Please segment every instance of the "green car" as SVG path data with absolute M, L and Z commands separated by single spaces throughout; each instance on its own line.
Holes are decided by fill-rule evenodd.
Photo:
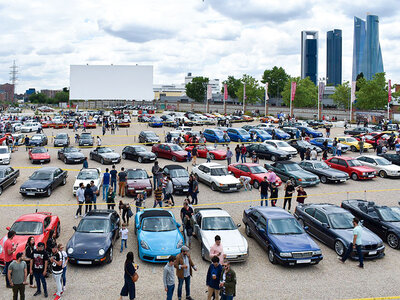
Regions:
M 312 173 L 301 168 L 296 162 L 288 161 L 279 161 L 272 164 L 265 164 L 265 169 L 272 170 L 285 182 L 290 179 L 298 186 L 304 186 L 302 187 L 312 186 L 316 185 L 320 183 L 319 177 Z

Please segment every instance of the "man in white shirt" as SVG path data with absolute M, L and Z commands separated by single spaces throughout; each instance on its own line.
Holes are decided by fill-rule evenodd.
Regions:
M 76 193 L 77 203 L 78 204 L 78 208 L 76 212 L 75 218 L 78 218 L 78 213 L 80 217 L 81 215 L 82 217 L 82 206 L 85 200 L 84 191 L 84 186 L 82 182 L 79 185 L 79 187 Z
M 359 219 L 354 217 L 353 222 L 353 227 L 354 225 L 353 234 L 353 241 L 349 246 L 346 252 L 342 258 L 338 257 L 339 260 L 344 263 L 353 251 L 356 250 L 357 252 L 359 263 L 359 267 L 362 268 L 364 267 L 363 261 L 362 246 L 362 236 L 363 230 L 361 226 L 359 224 Z
M 310 155 L 311 160 L 317 160 L 318 153 L 317 152 L 315 147 L 311 150 Z

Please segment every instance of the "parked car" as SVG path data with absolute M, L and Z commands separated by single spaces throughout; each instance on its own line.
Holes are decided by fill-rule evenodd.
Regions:
M 72 226 L 75 231 L 67 244 L 66 249 L 68 257 L 70 263 L 74 264 L 91 265 L 105 263 L 111 263 L 113 259 L 113 248 L 116 241 L 119 237 L 120 223 L 120 218 L 118 214 L 115 210 L 95 209 L 90 211 L 82 218 L 77 226 Z
M 99 191 L 102 184 L 102 180 L 103 176 L 100 168 L 84 168 L 82 169 L 81 169 L 76 177 L 75 184 L 74 182 L 73 189 L 73 195 L 76 196 L 76 191 L 78 190 L 80 182 L 81 183 L 83 183 L 85 187 L 93 181 L 94 181 L 94 184 L 97 188 Z
M 11 160 L 11 153 L 9 148 L 7 147 L 9 146 L 0 146 L 0 164 L 9 164 Z
M 314 138 L 319 137 L 323 137 L 323 133 L 314 129 L 310 127 L 304 126 L 296 126 L 300 131 L 305 133 L 308 136 Z
M 120 163 L 121 159 L 121 158 L 120 154 L 116 152 L 112 149 L 108 147 L 98 147 L 96 148 L 90 152 L 90 159 L 96 161 L 100 162 L 102 164 L 111 164 Z
M 182 162 L 187 160 L 187 152 L 182 149 L 179 145 L 168 143 L 164 143 L 162 144 L 157 144 L 152 146 L 152 152 L 158 157 L 163 158 L 170 159 L 173 161 L 178 161 Z
M 172 181 L 173 187 L 173 193 L 178 194 L 183 194 L 188 193 L 189 187 L 189 174 L 187 170 L 183 166 L 177 165 L 166 165 L 163 169 L 163 173 L 168 176 L 170 176 Z
M 140 259 L 144 261 L 158 263 L 163 263 L 167 262 L 170 256 L 179 254 L 184 243 L 184 238 L 179 229 L 180 224 L 176 222 L 174 215 L 171 211 L 160 209 L 145 209 L 135 214 L 135 233 L 137 234 L 138 250 Z
M 67 133 L 58 133 L 55 138 L 54 141 L 54 147 L 68 147 L 70 143 L 70 141 L 69 137 Z
M 201 158 L 205 158 L 207 157 L 207 153 L 210 153 L 210 156 L 211 160 L 225 160 L 226 158 L 226 150 L 219 148 L 217 148 L 211 145 L 198 145 L 196 146 L 197 150 L 197 156 Z M 184 149 L 187 151 L 193 151 L 191 150 L 195 147 L 193 146 L 188 146 Z
M 291 127 L 285 126 L 281 128 L 283 131 L 290 135 L 290 139 L 296 139 L 297 136 L 301 136 L 299 129 L 295 127 Z
M 328 138 L 320 137 L 318 138 L 312 139 L 310 140 L 310 144 L 320 147 L 322 150 L 326 150 L 324 149 L 327 148 L 329 153 L 333 153 L 333 141 L 335 141 L 331 138 Z M 341 143 L 341 151 L 342 153 L 346 153 L 350 148 L 350 147 Z M 327 147 L 324 146 L 324 142 L 327 141 Z
M 378 175 L 382 178 L 389 177 L 400 177 L 400 166 L 393 164 L 388 160 L 380 156 L 368 155 L 363 155 L 356 158 L 359 160 L 365 165 L 370 167 L 376 171 Z
M 133 169 L 131 168 L 126 170 L 127 176 L 126 191 L 126 195 L 129 196 L 137 196 L 137 194 L 141 193 L 146 192 L 147 196 L 151 196 L 152 192 L 152 186 L 151 179 L 152 177 L 148 175 L 147 171 L 143 169 Z
M 31 175 L 28 180 L 23 183 L 20 188 L 20 193 L 24 196 L 45 196 L 50 197 L 54 189 L 60 185 L 65 185 L 68 172 L 57 167 L 42 167 Z
M 210 186 L 213 191 L 230 192 L 239 191 L 242 186 L 239 180 L 229 173 L 226 167 L 222 165 L 215 163 L 202 163 L 204 164 L 197 165 L 192 168 L 192 172 L 195 174 L 196 178 L 199 182 L 201 181 Z
M 359 141 L 353 137 L 337 137 L 338 141 L 343 144 L 349 146 L 351 151 L 355 152 L 360 151 L 360 148 Z M 373 148 L 374 147 L 370 144 L 366 142 L 365 142 L 363 146 L 364 152 L 367 152 L 368 150 Z
M 365 166 L 358 160 L 354 158 L 342 156 L 338 157 L 334 156 L 325 161 L 327 165 L 335 169 L 345 172 L 354 180 L 370 180 L 376 177 L 376 173 L 375 170 L 367 166 Z
M 353 222 L 354 216 L 348 211 L 342 208 L 332 204 L 324 204 L 300 204 L 296 207 L 294 215 L 309 234 L 325 244 L 336 251 L 336 255 L 343 256 L 350 245 L 353 241 Z M 372 259 L 381 258 L 385 255 L 385 247 L 382 240 L 375 234 L 367 228 L 363 228 L 362 239 L 362 249 L 363 257 Z M 352 259 L 358 259 L 357 251 L 354 249 L 351 254 Z
M 391 248 L 395 249 L 399 249 L 400 245 L 400 211 L 399 207 L 380 206 L 371 201 L 355 199 L 343 201 L 341 205 L 343 208 L 348 210 L 356 217 L 363 221 L 363 226 L 371 230 L 385 241 L 386 241 Z
M 86 121 L 86 128 L 89 129 L 95 129 L 96 127 L 96 122 L 93 120 L 90 120 Z
M 246 261 L 248 257 L 248 245 L 247 241 L 243 236 L 238 229 L 242 224 L 235 224 L 228 212 L 219 208 L 195 208 L 192 218 L 194 225 L 193 235 L 198 239 L 201 245 L 201 257 L 206 260 L 211 260 L 210 255 L 210 248 L 215 242 L 215 236 L 219 235 L 224 246 L 224 254 L 226 255 L 226 259 L 231 262 L 239 262 Z
M 267 170 L 271 169 L 285 182 L 290 179 L 294 182 L 297 187 L 299 185 L 304 187 L 309 186 L 313 186 L 319 184 L 320 181 L 318 176 L 301 168 L 298 163 L 290 161 L 279 161 L 270 165 L 265 163 L 265 167 Z
M 139 145 L 134 145 L 130 146 L 125 146 L 122 152 L 122 158 L 125 159 L 130 159 L 138 161 L 139 163 L 146 162 L 152 162 L 156 160 L 157 158 L 155 154 L 149 151 L 144 147 Z
M 29 146 L 44 146 L 48 144 L 48 140 L 46 135 L 42 134 L 36 134 L 32 136 L 29 141 Z
M 251 157 L 252 153 L 255 152 L 258 158 L 262 159 L 262 158 L 271 160 L 272 161 L 284 160 L 288 160 L 292 157 L 291 156 L 288 152 L 278 149 L 271 145 L 263 143 L 254 143 L 246 146 L 247 152 L 249 157 Z
M 301 264 L 318 264 L 323 258 L 321 249 L 317 245 L 309 236 L 293 215 L 281 208 L 275 207 L 265 207 L 252 207 L 244 211 L 243 216 L 243 222 L 245 225 L 245 231 L 248 237 L 253 237 L 268 253 L 268 259 L 273 264 L 278 263 L 291 266 Z
M 280 150 L 285 151 L 291 155 L 291 157 L 293 157 L 297 155 L 297 149 L 289 145 L 286 141 L 278 140 L 267 140 L 263 142 L 266 144 L 268 144 Z
M 28 154 L 29 159 L 32 164 L 37 163 L 49 163 L 50 161 L 50 154 L 49 154 L 47 149 L 43 147 L 34 147 L 36 148 L 29 149 Z
M 163 125 L 163 120 L 161 118 L 154 116 L 152 117 L 151 117 L 148 123 L 148 126 L 153 127 L 162 127 Z
M 358 127 L 354 128 L 351 128 L 344 130 L 344 134 L 347 135 L 358 135 L 372 132 L 373 130 L 371 128 L 365 127 Z
M 80 135 L 78 143 L 80 147 L 81 146 L 93 146 L 94 142 L 94 140 L 91 134 L 91 133 L 84 132 Z
M 249 134 L 253 134 L 254 137 L 256 141 L 261 142 L 265 141 L 266 140 L 271 140 L 271 135 L 264 130 L 260 129 L 254 129 L 254 128 L 249 130 Z
M 11 185 L 15 185 L 20 174 L 20 171 L 11 167 L 7 166 L 0 166 L 0 196 L 6 188 Z
M 291 138 L 290 134 L 287 133 L 282 130 L 277 128 L 272 128 L 268 127 L 263 129 L 270 134 L 272 138 L 279 140 L 286 140 Z M 275 138 L 274 136 L 275 134 Z
M 241 127 L 241 128 L 249 132 L 250 130 L 255 128 L 256 126 L 257 125 L 247 124 Z
M 224 137 L 224 131 L 217 129 L 205 129 L 203 132 L 203 134 L 207 142 L 218 143 L 229 143 L 230 141 L 229 135 Z
M 239 128 L 233 128 L 231 127 L 227 129 L 227 133 L 230 139 L 230 140 L 241 143 L 242 142 L 250 142 L 251 140 L 250 135 L 246 130 Z
M 303 150 L 304 152 L 308 150 L 307 149 L 313 150 L 315 148 L 317 152 L 318 153 L 322 153 L 322 149 L 319 147 L 315 145 L 313 145 L 308 142 L 304 140 L 292 140 L 288 143 L 299 152 Z
M 322 183 L 335 182 L 333 183 L 345 182 L 349 179 L 349 175 L 346 173 L 342 171 L 334 169 L 328 166 L 324 161 L 312 160 L 304 160 L 299 163 L 299 164 L 303 169 L 308 171 L 317 175 Z
M 232 172 L 236 178 L 240 178 L 240 176 L 246 176 L 251 178 L 250 184 L 252 184 L 255 189 L 258 189 L 260 185 L 261 181 L 263 181 L 265 176 L 266 177 L 269 175 L 267 170 L 263 167 L 258 164 L 254 163 L 235 163 L 228 166 L 228 171 Z M 276 186 L 280 186 L 282 184 L 282 180 L 277 175 L 276 177 L 276 183 L 275 181 Z
M 160 138 L 152 131 L 141 131 L 139 135 L 139 143 L 143 143 L 147 145 L 152 145 L 156 143 L 160 143 Z
M 381 153 L 383 154 L 378 155 L 386 159 L 396 165 L 400 166 L 400 154 L 385 153 Z
M 21 133 L 33 132 L 37 132 L 40 127 L 41 129 L 41 125 L 40 123 L 36 123 L 30 122 L 28 123 L 24 123 L 21 127 Z
M 58 159 L 62 160 L 65 164 L 72 163 L 70 164 L 75 163 L 73 164 L 83 163 L 85 156 L 78 148 L 70 147 L 66 147 L 59 150 L 58 151 L 57 156 L 58 154 Z

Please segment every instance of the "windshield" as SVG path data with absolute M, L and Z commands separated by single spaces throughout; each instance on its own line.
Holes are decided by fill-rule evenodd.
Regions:
M 32 151 L 32 153 L 46 153 L 47 152 L 45 148 L 34 148 Z
M 172 151 L 183 151 L 183 150 L 180 146 L 176 145 L 172 144 L 174 145 L 170 145 Z
M 351 159 L 353 160 L 348 160 L 347 162 L 350 167 L 359 166 L 363 166 L 363 165 L 359 160 Z
M 317 162 L 313 164 L 314 168 L 317 169 L 330 169 L 330 168 L 325 162 L 321 161 L 322 162 Z
M 328 215 L 332 228 L 337 229 L 349 229 L 353 228 L 353 220 L 354 218 L 352 214 L 348 213 L 336 213 Z
M 173 217 L 159 217 L 155 218 L 146 218 L 143 220 L 142 229 L 143 231 L 158 232 L 167 231 L 171 231 L 176 229 L 176 226 L 172 218 Z
M 84 180 L 93 180 L 98 179 L 98 171 L 96 170 L 83 170 L 81 171 L 80 171 L 77 177 L 77 179 Z
M 22 222 L 17 222 L 13 224 L 10 230 L 11 230 L 15 231 L 17 235 L 38 235 L 43 233 L 43 224 L 39 222 L 27 221 L 20 221 Z
M 148 176 L 145 170 L 128 170 L 127 174 L 127 178 L 130 179 L 144 179 L 148 178 Z
M 212 168 L 211 171 L 211 176 L 223 176 L 228 175 L 228 172 L 226 168 Z
M 248 132 L 243 129 L 237 129 L 237 132 L 242 135 L 248 135 Z
M 8 148 L 0 148 L 0 154 L 2 154 L 9 153 L 9 152 Z
M 69 148 L 65 148 L 64 151 L 64 152 L 68 153 L 77 152 L 81 152 L 76 148 L 71 148 L 73 147 Z
M 287 218 L 283 219 L 270 219 L 268 222 L 268 232 L 271 234 L 281 235 L 296 234 L 300 234 L 304 233 L 303 229 L 302 228 L 296 220 L 297 219 L 291 218 Z
M 266 173 L 268 172 L 264 167 L 260 166 L 254 166 L 250 167 L 250 169 L 252 174 L 257 174 Z
M 91 139 L 92 138 L 90 133 L 82 133 L 80 137 L 83 138 L 87 139 Z
M 277 141 L 276 144 L 278 147 L 289 147 L 289 144 L 285 142 L 281 141 Z
M 108 220 L 106 219 L 82 219 L 78 226 L 76 231 L 78 232 L 91 233 L 108 233 L 110 230 L 110 225 Z
M 35 171 L 30 177 L 31 180 L 51 180 L 52 178 L 52 173 L 40 171 Z
M 399 210 L 395 209 L 393 209 L 390 207 L 379 207 L 381 208 L 377 208 L 382 220 L 388 222 L 399 222 L 400 220 L 400 215 Z
M 113 150 L 109 148 L 98 148 L 98 153 L 109 153 L 113 152 Z
M 237 229 L 237 228 L 233 221 L 231 217 L 225 216 L 227 217 L 223 217 L 219 216 L 220 217 L 205 217 L 203 220 L 202 225 L 202 229 L 205 230 L 233 230 Z
M 375 161 L 376 161 L 378 165 L 391 165 L 392 163 L 386 159 L 384 158 L 376 158 Z
M 215 130 L 214 133 L 218 136 L 223 136 L 224 134 L 224 132 L 220 130 Z
M 143 147 L 136 147 L 134 148 L 137 153 L 144 152 L 146 152 L 146 149 Z
M 346 142 L 351 142 L 349 143 L 354 142 L 358 142 L 355 138 L 351 137 L 350 138 L 346 138 Z
M 286 170 L 289 171 L 297 171 L 301 170 L 301 167 L 299 165 L 295 164 L 287 164 L 285 165 L 284 165 Z
M 283 131 L 279 129 L 275 129 L 275 133 L 282 135 L 285 135 L 288 134 Z
M 156 134 L 153 132 L 145 132 L 145 135 L 148 137 L 156 137 Z
M 172 178 L 176 178 L 189 177 L 189 176 L 188 172 L 184 169 L 173 169 L 170 171 L 170 175 Z
M 67 139 L 67 134 L 60 134 L 56 136 L 56 139 Z

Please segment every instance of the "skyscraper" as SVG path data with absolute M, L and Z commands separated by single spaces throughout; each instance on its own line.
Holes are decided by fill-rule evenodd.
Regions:
M 317 85 L 318 73 L 318 31 L 302 31 L 301 34 L 301 79 L 308 77 Z
M 354 33 L 353 56 L 353 61 L 352 80 L 354 81 L 360 73 L 363 73 L 364 79 L 371 80 L 376 73 L 384 72 L 383 63 L 379 38 L 379 18 L 375 15 L 367 15 L 366 22 L 354 16 Z
M 342 30 L 336 29 L 327 32 L 327 70 L 326 74 L 327 78 L 327 84 L 336 86 L 341 84 L 342 78 Z

